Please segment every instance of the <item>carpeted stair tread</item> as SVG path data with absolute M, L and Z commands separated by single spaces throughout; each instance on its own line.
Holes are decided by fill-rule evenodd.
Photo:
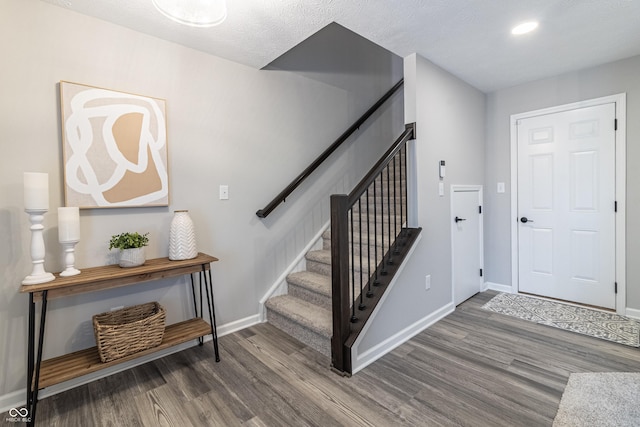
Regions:
M 332 337 L 332 316 L 331 312 L 308 302 L 288 295 L 274 297 L 269 299 L 266 303 L 267 308 L 318 334 L 327 338 Z
M 329 266 L 331 265 L 331 251 L 327 249 L 320 250 L 316 250 L 308 252 L 306 258 L 309 261 L 325 264 Z M 354 261 L 354 266 L 355 270 L 360 271 L 360 257 L 356 255 L 356 259 Z M 367 267 L 367 263 L 366 259 L 362 259 L 365 268 Z M 373 258 L 372 261 L 373 264 Z
M 293 273 L 287 276 L 287 282 L 290 284 L 295 285 L 329 298 L 331 297 L 331 277 L 324 275 L 308 271 L 302 271 L 300 272 Z
M 307 264 L 307 270 L 320 274 L 331 276 L 331 251 L 327 249 L 317 250 L 308 252 L 306 256 Z M 377 264 L 371 253 L 372 256 L 369 264 L 365 256 L 362 260 L 362 268 L 361 267 L 360 256 L 356 255 L 353 265 L 354 270 L 359 273 L 362 270 L 365 277 L 368 276 L 368 269 L 369 265 L 374 269 Z
M 353 235 L 353 241 L 350 234 L 347 241 L 351 242 L 352 241 L 357 244 L 361 242 L 365 248 L 369 242 L 372 246 L 375 244 L 380 247 L 382 246 L 384 241 L 385 246 L 389 246 L 389 234 L 386 232 L 388 228 L 386 223 L 385 225 L 385 234 L 381 234 L 382 229 L 378 229 L 377 235 L 374 234 L 374 231 L 372 227 L 371 233 L 367 233 L 366 229 L 361 232 L 358 230 L 354 230 Z M 330 249 L 331 237 L 330 232 L 327 234 L 323 234 L 323 249 Z M 395 239 L 394 232 L 398 232 L 402 229 L 397 223 L 394 231 L 394 223 L 391 226 L 391 239 Z

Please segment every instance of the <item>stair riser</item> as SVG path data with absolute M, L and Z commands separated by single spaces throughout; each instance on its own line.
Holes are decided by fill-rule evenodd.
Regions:
M 331 298 L 326 296 L 299 286 L 289 283 L 288 286 L 288 294 L 297 298 L 304 300 L 313 304 L 324 308 L 328 310 L 332 310 Z
M 331 277 L 331 265 L 315 261 L 306 260 L 307 270 L 316 273 L 325 275 Z M 365 265 L 362 271 L 363 276 L 363 280 L 367 281 L 366 280 L 368 276 L 368 270 L 366 264 L 366 260 L 362 260 Z M 359 281 L 360 273 L 360 269 L 357 265 L 354 270 L 357 278 Z M 371 262 L 371 267 L 372 273 L 375 267 L 373 259 Z M 351 268 L 348 269 L 351 271 Z
M 377 221 L 374 222 L 372 217 L 367 225 L 366 219 L 366 215 L 363 219 L 362 224 L 358 221 L 354 221 L 353 227 L 354 231 L 354 234 L 358 234 L 361 229 L 364 235 L 367 231 L 370 228 L 372 236 L 376 233 L 380 235 L 384 229 L 385 236 L 388 232 L 389 224 L 393 230 L 394 223 L 398 229 L 401 225 L 401 220 L 399 216 L 397 218 L 385 216 L 383 217 L 378 216 Z M 405 226 L 406 224 L 406 216 L 403 219 Z
M 407 182 L 404 180 L 392 180 L 387 182 L 385 178 L 382 182 L 379 180 L 375 182 L 375 196 L 380 197 L 393 196 L 395 187 L 395 193 L 398 197 L 407 190 Z M 369 197 L 372 198 L 374 197 L 374 187 L 373 183 L 368 187 L 369 191 Z M 362 196 L 363 198 L 366 197 L 366 189 Z
M 357 228 L 353 228 L 353 236 L 350 230 L 347 239 L 356 243 L 361 242 L 365 244 L 371 243 L 373 245 L 376 240 L 380 246 L 380 242 L 383 238 L 387 242 L 390 234 L 392 239 L 401 232 L 402 226 L 399 222 L 393 223 L 395 222 L 374 225 L 370 223 L 370 231 L 368 232 L 366 224 L 362 224 L 363 229 Z M 331 233 L 329 232 L 322 235 L 323 240 L 331 240 Z
M 375 216 L 379 216 L 382 214 L 386 214 L 389 212 L 392 214 L 389 216 L 394 216 L 394 208 L 395 210 L 395 216 L 400 216 L 400 209 L 402 208 L 403 216 L 406 216 L 407 208 L 405 204 L 397 203 L 394 205 L 393 203 L 389 204 L 385 201 L 384 203 L 380 203 L 376 204 L 374 213 L 374 202 L 370 203 L 368 207 L 368 213 L 367 210 L 367 206 L 364 202 L 359 206 L 357 202 L 352 208 L 352 212 L 357 213 L 362 213 L 363 222 L 368 214 L 372 221 Z M 354 222 L 358 220 L 359 215 L 354 215 Z
M 272 310 L 267 310 L 267 319 L 269 323 L 306 345 L 314 349 L 327 357 L 331 357 L 331 344 L 330 339 L 314 332 L 300 325 L 294 321 Z
M 363 226 L 365 226 L 367 222 L 367 218 L 369 219 L 369 223 L 373 226 L 374 223 L 388 222 L 390 217 L 392 224 L 395 216 L 399 222 L 401 218 L 406 221 L 407 213 L 407 206 L 398 204 L 394 206 L 395 205 L 377 205 L 375 212 L 372 205 L 369 208 L 369 212 L 366 205 L 359 206 L 355 205 L 351 211 L 351 215 L 348 216 L 348 222 L 351 223 L 351 216 L 353 216 L 354 227 L 358 226 L 361 221 Z
M 379 237 L 384 235 L 385 242 L 389 236 L 389 230 L 391 230 L 391 238 L 393 239 L 396 234 L 399 234 L 402 227 L 400 223 L 400 218 L 395 224 L 392 220 L 390 225 L 387 221 L 374 223 L 363 223 L 353 222 L 353 241 L 360 241 L 360 233 L 362 233 L 362 240 L 367 241 L 367 234 L 371 234 L 371 239 L 373 240 L 374 233 Z M 351 240 L 351 232 L 349 232 L 349 240 Z
M 362 251 L 362 254 L 366 260 L 366 256 L 363 255 L 367 253 L 367 246 L 365 245 L 362 246 L 356 245 L 354 247 L 354 252 L 358 257 Z M 389 250 L 389 246 L 385 237 L 385 244 L 384 248 L 379 244 L 377 247 L 378 260 L 380 260 L 383 252 Z M 331 241 L 326 239 L 323 243 L 323 249 L 327 250 L 331 250 Z M 369 253 L 372 259 L 374 258 L 375 250 L 373 246 L 369 249 Z
M 375 201 L 379 203 L 382 201 L 393 200 L 393 199 L 400 200 L 406 200 L 406 193 L 405 195 L 407 189 L 404 184 L 396 183 L 391 183 L 388 187 L 384 182 L 382 186 L 378 185 L 376 187 L 375 196 L 373 191 L 373 187 L 370 187 L 369 192 L 369 202 L 371 203 Z M 361 195 L 360 200 L 364 203 L 367 199 L 366 192 Z
M 373 247 L 375 245 L 382 246 L 381 241 L 384 240 L 384 245 L 388 247 L 389 239 L 390 237 L 392 242 L 397 236 L 401 235 L 402 231 L 401 224 L 394 224 L 392 223 L 390 227 L 386 224 L 384 224 L 384 230 L 380 227 L 377 228 L 377 234 L 374 234 L 374 229 L 372 228 L 370 235 L 364 229 L 361 234 L 360 230 L 353 230 L 353 240 L 349 234 L 348 241 L 359 245 L 362 241 L 362 245 L 365 246 L 369 244 Z M 330 236 L 326 238 L 323 237 L 324 240 L 332 240 Z
M 320 274 L 330 277 L 332 273 L 331 270 L 331 265 L 315 261 L 307 260 L 306 263 L 306 270 L 309 271 Z
M 387 171 L 389 176 L 392 181 L 395 177 L 404 179 L 406 175 L 406 165 L 404 164 L 400 165 L 400 164 L 396 162 L 395 167 L 395 172 L 394 169 L 394 165 L 390 164 L 388 169 L 384 169 L 381 174 L 380 173 L 376 179 L 380 180 L 380 174 L 385 181 L 387 178 Z

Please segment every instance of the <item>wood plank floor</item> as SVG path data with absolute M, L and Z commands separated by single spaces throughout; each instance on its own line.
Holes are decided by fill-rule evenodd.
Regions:
M 220 338 L 221 363 L 215 363 L 211 344 L 186 350 L 130 370 L 42 400 L 38 407 L 38 425 L 49 426 L 390 426 L 551 426 L 569 375 L 574 372 L 640 371 L 640 350 L 485 311 L 480 309 L 496 292 L 484 292 L 463 303 L 455 312 L 351 378 L 343 378 L 328 370 L 328 359 L 265 323 Z M 1 414 L 0 423 L 4 423 L 8 414 Z

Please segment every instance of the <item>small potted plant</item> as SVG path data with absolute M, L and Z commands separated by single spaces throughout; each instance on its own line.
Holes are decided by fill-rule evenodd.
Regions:
M 141 234 L 137 232 L 131 233 L 128 232 L 112 236 L 109 243 L 109 250 L 116 248 L 120 250 L 119 265 L 122 267 L 131 267 L 143 265 L 146 259 L 145 256 L 144 247 L 147 246 L 149 241 L 148 236 L 149 233 Z

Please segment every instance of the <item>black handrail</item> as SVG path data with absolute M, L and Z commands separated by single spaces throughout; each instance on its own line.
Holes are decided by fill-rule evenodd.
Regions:
M 312 163 L 281 192 L 264 208 L 257 211 L 256 214 L 259 218 L 266 218 L 280 203 L 284 202 L 289 195 L 309 176 L 343 143 L 381 106 L 403 85 L 403 79 L 401 79 L 351 126 L 328 148 Z
M 368 173 L 350 193 L 348 199 L 348 205 L 351 206 L 362 196 L 373 181 L 392 160 L 406 142 L 412 139 L 416 139 L 416 123 L 405 124 L 405 130 L 397 139 L 388 150 L 372 168 Z

